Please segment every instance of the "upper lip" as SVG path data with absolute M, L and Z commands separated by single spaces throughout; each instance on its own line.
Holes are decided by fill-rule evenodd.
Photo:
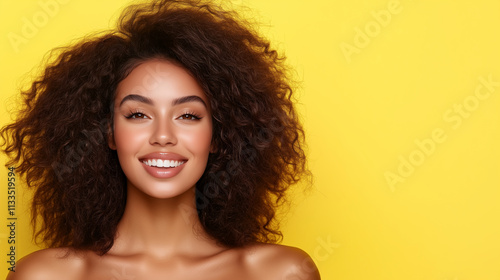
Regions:
M 178 154 L 169 152 L 153 152 L 155 153 L 150 153 L 146 155 L 139 157 L 140 160 L 155 159 L 169 160 L 178 161 L 186 161 L 188 160 L 184 157 Z

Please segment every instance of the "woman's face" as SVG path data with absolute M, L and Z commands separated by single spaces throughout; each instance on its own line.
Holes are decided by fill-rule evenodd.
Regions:
M 126 175 L 129 187 L 134 187 L 152 197 L 161 198 L 175 197 L 194 187 L 205 170 L 211 146 L 212 130 L 211 112 L 207 98 L 197 82 L 185 69 L 168 61 L 155 59 L 146 61 L 135 68 L 118 86 L 114 107 L 114 138 L 109 141 L 110 148 L 116 149 L 122 169 Z

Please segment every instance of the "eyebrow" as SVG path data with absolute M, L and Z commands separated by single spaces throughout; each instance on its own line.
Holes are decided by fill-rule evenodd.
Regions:
M 191 96 L 186 96 L 172 100 L 172 106 L 190 102 L 199 102 L 203 104 L 205 108 L 207 105 L 204 101 L 203 99 L 198 96 L 194 95 L 189 95 Z
M 131 101 L 135 101 L 143 103 L 150 105 L 153 105 L 153 101 L 149 98 L 141 95 L 132 94 L 125 96 L 121 101 L 118 107 L 121 107 L 123 103 L 130 100 Z
M 180 105 L 181 104 L 191 102 L 198 102 L 202 104 L 206 107 L 207 107 L 207 105 L 204 101 L 203 99 L 198 96 L 194 95 L 189 95 L 191 96 L 186 96 L 175 99 L 172 102 L 172 106 Z M 149 105 L 153 105 L 155 103 L 149 98 L 141 95 L 132 94 L 125 96 L 121 101 L 119 106 L 120 108 L 124 102 L 128 101 L 134 101 L 144 103 Z

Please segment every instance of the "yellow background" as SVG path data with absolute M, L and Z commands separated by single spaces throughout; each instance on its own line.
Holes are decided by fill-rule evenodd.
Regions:
M 500 83 L 500 55 L 500 1 L 486 0 L 471 1 L 351 0 L 338 1 L 318 0 L 239 0 L 232 3 L 250 7 L 252 16 L 263 24 L 261 29 L 279 50 L 285 51 L 303 84 L 298 91 L 300 111 L 304 120 L 310 148 L 310 165 L 315 177 L 314 190 L 305 196 L 297 192 L 292 210 L 286 221 L 284 243 L 305 249 L 315 260 L 324 279 L 355 280 L 500 280 Z M 0 63 L 1 123 L 10 120 L 6 110 L 15 104 L 12 98 L 29 77 L 26 73 L 37 68 L 44 55 L 52 48 L 66 44 L 88 33 L 113 27 L 114 21 L 128 1 L 66 0 L 58 4 L 58 11 L 49 16 L 39 4 L 53 1 L 0 1 Z M 26 200 L 18 192 L 17 256 L 21 257 L 37 249 L 31 243 L 26 208 L 21 206 Z M 38 24 L 38 30 L 17 47 L 8 38 L 14 33 L 20 36 L 27 21 Z M 6 275 L 7 227 L 0 226 L 1 257 L 0 278 Z M 6 225 L 6 169 L 1 167 L 1 223 Z M 481 79 L 495 81 L 487 88 Z M 43 22 L 43 12 L 49 19 Z

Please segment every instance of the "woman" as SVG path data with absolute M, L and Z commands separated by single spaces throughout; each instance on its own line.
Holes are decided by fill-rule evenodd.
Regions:
M 292 92 L 281 57 L 234 12 L 228 12 L 208 2 L 194 1 L 163 1 L 131 6 L 122 13 L 117 30 L 64 49 L 24 94 L 25 104 L 16 122 L 2 129 L 5 150 L 35 193 L 32 205 L 33 222 L 37 235 L 49 248 L 31 254 L 20 260 L 8 280 L 43 279 L 320 279 L 317 269 L 310 257 L 300 249 L 274 244 L 282 237 L 275 216 L 275 208 L 283 203 L 285 190 L 306 174 L 303 133 L 291 100 Z

